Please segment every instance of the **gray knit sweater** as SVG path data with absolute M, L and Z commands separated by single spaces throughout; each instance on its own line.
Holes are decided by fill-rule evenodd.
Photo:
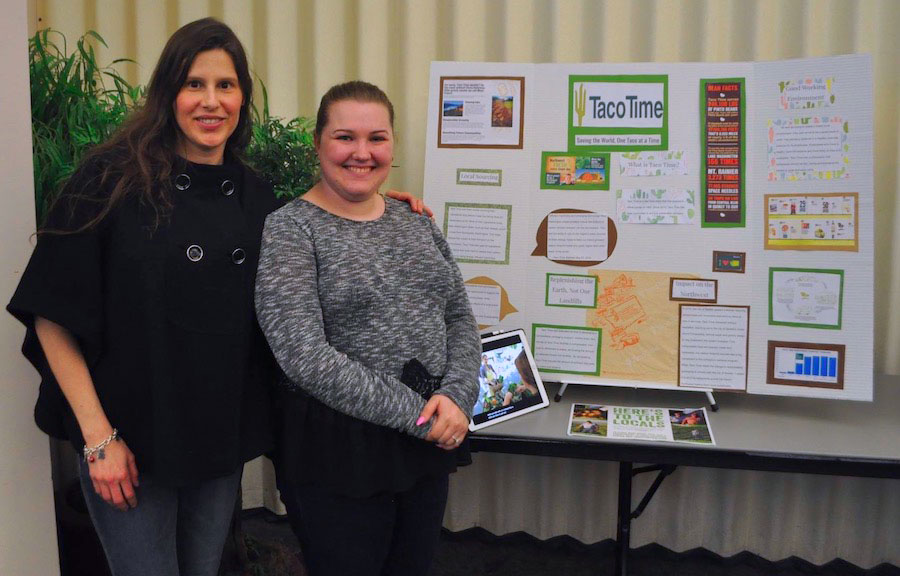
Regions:
M 264 228 L 256 287 L 256 307 L 259 323 L 282 369 L 293 387 L 301 389 L 334 410 L 424 439 L 432 423 L 415 426 L 425 401 L 399 380 L 404 363 L 415 356 L 432 374 L 444 376 L 438 393 L 448 396 L 470 417 L 478 390 L 480 341 L 460 272 L 438 227 L 427 218 L 412 213 L 405 203 L 386 198 L 385 212 L 378 220 L 363 222 L 351 221 L 332 214 L 299 198 L 268 216 Z

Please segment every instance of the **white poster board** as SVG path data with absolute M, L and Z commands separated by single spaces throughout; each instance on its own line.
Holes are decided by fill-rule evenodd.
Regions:
M 424 198 L 434 208 L 472 293 L 479 295 L 479 322 L 483 330 L 525 328 L 543 377 L 550 381 L 672 389 L 723 390 L 779 395 L 871 400 L 873 377 L 873 104 L 871 61 L 867 54 L 759 63 L 530 64 L 434 62 L 431 69 Z

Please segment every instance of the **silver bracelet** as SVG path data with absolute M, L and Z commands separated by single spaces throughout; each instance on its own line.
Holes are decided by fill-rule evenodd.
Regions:
M 105 459 L 105 449 L 110 443 L 119 439 L 118 430 L 114 428 L 110 436 L 109 436 L 98 444 L 89 448 L 86 444 L 83 449 L 83 454 L 85 462 L 92 463 L 97 459 L 101 460 Z

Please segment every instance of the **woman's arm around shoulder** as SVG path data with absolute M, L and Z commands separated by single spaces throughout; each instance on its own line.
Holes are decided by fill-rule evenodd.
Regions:
M 432 210 L 425 204 L 423 200 L 415 196 L 408 192 L 402 192 L 391 189 L 386 192 L 384 196 L 408 203 L 411 211 L 421 215 L 424 215 L 432 219 L 434 215 Z

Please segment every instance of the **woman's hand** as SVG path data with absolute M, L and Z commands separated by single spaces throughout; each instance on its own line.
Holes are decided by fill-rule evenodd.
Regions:
M 113 429 L 102 407 L 80 347 L 73 334 L 60 325 L 41 317 L 35 317 L 35 330 L 50 367 L 78 422 L 87 447 L 97 446 L 112 434 Z M 133 488 L 138 485 L 138 473 L 134 456 L 125 443 L 120 439 L 109 442 L 103 450 L 103 459 L 98 453 L 94 455 L 94 462 L 87 462 L 94 489 L 106 502 L 124 511 L 138 504 Z
M 460 408 L 448 397 L 441 394 L 434 394 L 426 404 L 419 418 L 418 422 L 424 422 L 434 416 L 434 422 L 426 440 L 434 442 L 441 448 L 447 450 L 456 449 L 465 437 L 468 431 L 468 420 Z
M 434 216 L 433 211 L 424 204 L 423 200 L 407 192 L 402 192 L 391 189 L 387 191 L 385 195 L 396 200 L 407 202 L 410 206 L 410 210 L 418 214 L 423 214 L 431 218 Z
M 137 507 L 137 499 L 134 488 L 139 484 L 135 457 L 123 440 L 119 439 L 108 444 L 103 450 L 103 458 L 96 454 L 93 462 L 88 462 L 90 476 L 95 492 L 102 497 L 105 502 L 123 511 Z

